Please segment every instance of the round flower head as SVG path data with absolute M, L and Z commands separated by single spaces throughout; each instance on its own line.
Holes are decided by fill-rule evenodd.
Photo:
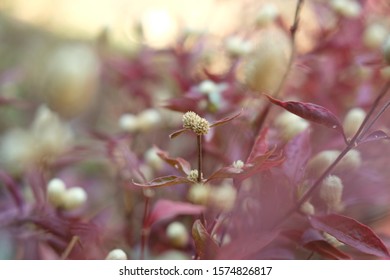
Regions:
M 107 255 L 105 259 L 108 260 L 127 260 L 127 254 L 121 249 L 115 249 L 111 251 L 107 254 Z
M 191 111 L 189 111 L 183 115 L 183 127 L 187 129 L 189 129 L 196 133 L 198 135 L 203 135 L 207 134 L 210 128 L 210 124 L 209 123 L 206 119 L 202 118 L 198 115 L 195 113 Z

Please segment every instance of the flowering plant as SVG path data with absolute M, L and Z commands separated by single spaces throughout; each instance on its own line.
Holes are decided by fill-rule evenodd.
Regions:
M 42 85 L 37 86 L 38 95 L 21 91 L 21 97 L 0 96 L 0 105 L 17 112 L 21 129 L 2 124 L 0 152 L 0 258 L 33 259 L 328 259 L 389 259 L 390 236 L 388 215 L 390 196 L 387 152 L 389 136 L 388 117 L 390 78 L 390 24 L 384 16 L 390 12 L 389 3 L 379 0 L 297 1 L 292 22 L 287 21 L 272 4 L 263 6 L 254 22 L 253 32 L 241 38 L 236 35 L 223 40 L 224 59 L 216 56 L 208 34 L 183 33 L 174 46 L 162 50 L 143 46 L 133 56 L 114 51 L 106 41 L 100 40 L 92 47 L 75 45 L 63 47 L 49 56 Z M 302 14 L 304 10 L 316 14 L 316 28 L 307 37 L 307 45 L 300 43 L 299 32 L 306 30 Z M 20 82 L 18 76 L 1 71 L 0 86 Z

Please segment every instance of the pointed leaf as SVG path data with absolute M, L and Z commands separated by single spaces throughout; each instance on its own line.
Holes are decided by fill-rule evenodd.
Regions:
M 336 116 L 331 112 L 327 109 L 323 107 L 316 104 L 292 101 L 288 101 L 284 102 L 280 100 L 271 97 L 271 96 L 265 95 L 272 103 L 285 109 L 288 111 L 305 119 L 325 126 L 329 128 L 334 129 L 343 135 L 345 141 L 346 139 L 343 128 L 340 122 Z
M 132 183 L 137 186 L 144 187 L 164 187 L 181 184 L 189 183 L 193 182 L 184 177 L 180 177 L 172 175 L 169 176 L 165 176 L 154 179 L 151 181 L 144 183 L 137 183 L 133 181 Z
M 273 149 L 267 153 L 263 155 L 255 157 L 250 163 L 245 163 L 242 168 L 238 168 L 231 166 L 223 167 L 212 174 L 206 181 L 207 182 L 215 179 L 236 178 L 240 180 L 243 180 L 254 175 L 255 174 L 260 172 L 282 164 L 283 160 L 282 158 L 270 158 L 273 154 Z
M 146 222 L 145 227 L 149 228 L 156 223 L 164 220 L 171 219 L 179 215 L 200 215 L 204 210 L 204 206 L 196 205 L 189 203 L 160 199 L 156 203 L 153 208 Z
M 175 158 L 169 157 L 169 154 L 165 151 L 162 150 L 155 146 L 156 152 L 157 150 L 157 155 L 163 160 L 170 165 L 174 167 L 174 168 L 187 175 L 189 174 L 191 170 L 191 166 L 189 162 L 184 159 L 179 157 Z
M 268 133 L 268 128 L 266 128 L 262 130 L 257 137 L 250 153 L 248 157 L 247 162 L 249 162 L 253 161 L 254 158 L 258 156 L 263 155 L 268 151 L 268 143 L 267 139 Z
M 366 136 L 362 139 L 358 141 L 358 144 L 363 143 L 380 140 L 389 140 L 390 138 L 390 136 L 385 133 L 385 132 L 381 130 L 376 130 L 378 131 L 375 131 Z
M 210 125 L 210 127 L 214 127 L 226 124 L 226 123 L 231 121 L 241 115 L 242 111 L 242 109 L 240 112 L 228 117 L 226 117 L 217 121 Z
M 230 260 L 244 260 L 249 258 L 253 255 L 261 251 L 265 247 L 269 244 L 278 236 L 279 232 L 277 231 L 263 232 L 247 234 L 235 239 L 230 243 L 220 248 L 218 254 L 217 259 Z
M 345 253 L 341 251 L 327 242 L 322 234 L 316 229 L 310 228 L 304 232 L 300 238 L 300 243 L 306 248 L 315 252 L 328 259 L 351 259 L 351 257 Z
M 317 241 L 312 241 L 305 244 L 304 247 L 319 254 L 324 257 L 328 259 L 341 260 L 346 260 L 351 259 L 351 257 L 338 249 L 334 247 L 326 241 L 324 240 L 315 240 Z
M 196 252 L 199 258 L 202 259 L 211 259 L 217 252 L 219 248 L 217 244 L 211 237 L 199 219 L 194 222 L 192 229 L 192 235 L 195 245 Z
M 386 247 L 379 237 L 367 226 L 351 218 L 335 214 L 329 214 L 331 215 L 319 216 L 314 216 L 310 217 L 310 223 L 316 229 L 324 231 L 330 234 L 340 241 L 362 252 L 380 257 L 384 257 L 386 258 L 390 257 L 389 253 Z
M 305 130 L 290 141 L 289 141 L 285 147 L 285 161 L 282 167 L 283 171 L 292 184 L 296 185 L 302 180 L 304 175 L 305 171 L 306 164 L 310 156 L 311 152 L 310 138 L 307 130 Z
M 185 132 L 189 131 L 189 129 L 183 128 L 184 129 L 180 129 L 176 131 L 169 135 L 169 138 L 172 139 L 180 135 Z

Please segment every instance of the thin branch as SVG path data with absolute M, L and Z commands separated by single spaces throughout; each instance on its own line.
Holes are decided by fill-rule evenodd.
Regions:
M 197 135 L 197 139 L 198 157 L 198 183 L 201 183 L 202 179 L 203 166 L 202 151 L 202 135 Z

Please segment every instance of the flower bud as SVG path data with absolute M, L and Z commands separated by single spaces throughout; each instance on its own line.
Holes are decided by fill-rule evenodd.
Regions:
M 385 60 L 387 64 L 390 64 L 390 37 L 389 35 L 386 39 L 386 40 L 383 46 L 383 53 Z
M 336 165 L 335 170 L 335 171 L 340 172 L 354 171 L 360 167 L 362 163 L 361 153 L 357 150 L 350 150 L 340 161 L 338 165 Z
M 64 117 L 73 117 L 85 111 L 94 101 L 99 81 L 100 69 L 100 64 L 97 56 L 92 49 L 84 45 L 78 45 L 74 45 L 62 46 L 51 54 L 46 68 L 42 93 L 45 100 L 48 104 L 50 108 L 57 112 Z
M 349 110 L 344 119 L 343 126 L 345 134 L 348 137 L 353 137 L 356 132 L 357 132 L 359 128 L 366 116 L 366 114 L 364 110 L 360 108 L 354 108 L 350 110 Z
M 245 82 L 249 88 L 256 92 L 263 93 L 274 94 L 281 82 L 287 70 L 288 64 L 288 60 L 291 50 L 290 42 L 287 35 L 280 29 L 273 28 L 264 31 L 260 40 L 253 48 L 253 51 L 246 56 L 244 62 Z
M 120 128 L 125 131 L 130 132 L 134 132 L 138 130 L 139 126 L 138 117 L 132 114 L 123 114 L 120 118 L 118 122 Z
M 151 148 L 145 152 L 144 156 L 146 163 L 154 169 L 157 170 L 161 170 L 163 166 L 164 162 L 158 155 L 155 148 Z
M 326 177 L 321 184 L 320 189 L 320 195 L 321 199 L 325 202 L 330 210 L 339 211 L 342 206 L 342 199 L 343 185 L 341 179 L 337 176 L 333 175 L 329 175 L 331 176 Z
M 234 36 L 227 39 L 225 44 L 228 54 L 232 56 L 233 57 L 240 57 L 247 54 L 252 50 L 252 46 L 250 42 L 242 39 L 236 36 Z
M 284 141 L 288 141 L 295 137 L 297 135 L 305 130 L 309 127 L 309 122 L 302 118 L 298 116 L 287 111 L 284 111 L 284 112 L 277 116 L 274 123 L 275 126 L 278 130 L 281 137 Z
M 188 244 L 189 240 L 189 236 L 188 232 L 186 228 L 182 223 L 178 222 L 174 222 L 170 224 L 169 225 L 166 230 L 166 234 L 171 244 L 177 247 L 184 247 Z
M 326 241 L 330 244 L 335 247 L 339 247 L 345 245 L 345 244 L 336 239 L 333 235 L 327 234 L 329 233 L 324 232 L 323 235 Z
M 206 205 L 208 201 L 210 191 L 209 190 L 209 186 L 208 186 L 204 184 L 195 184 L 191 186 L 188 192 L 187 197 L 188 201 L 189 201 L 195 204 Z
M 161 123 L 161 116 L 157 109 L 146 109 L 139 114 L 137 118 L 138 118 L 138 128 L 142 131 L 147 131 L 159 124 Z
M 106 257 L 105 259 L 108 260 L 127 260 L 127 254 L 121 249 L 115 249 L 111 251 L 110 251 Z
M 366 28 L 363 34 L 363 41 L 364 45 L 368 47 L 368 48 L 377 49 L 381 47 L 387 36 L 389 32 L 388 31 L 383 25 L 377 23 L 373 23 L 366 27 Z
M 310 159 L 307 165 L 307 173 L 309 177 L 316 177 L 322 174 L 336 159 L 340 153 L 340 151 L 336 150 L 328 150 L 320 152 Z
M 241 169 L 244 167 L 244 162 L 241 160 L 236 160 L 238 161 L 234 161 L 232 165 L 234 168 Z
M 191 111 L 189 111 L 183 115 L 183 120 L 182 118 L 184 128 L 189 129 L 196 133 L 198 135 L 203 135 L 207 134 L 210 128 L 210 126 L 207 120 L 201 117 L 195 113 Z
M 188 175 L 187 174 L 187 179 L 194 182 L 197 182 L 199 174 L 198 170 L 197 169 L 193 169 L 193 171 L 192 169 Z
M 263 27 L 273 22 L 279 15 L 279 11 L 277 7 L 273 4 L 266 4 L 261 8 L 256 17 L 256 25 L 259 27 Z
M 73 210 L 78 208 L 84 205 L 87 199 L 87 194 L 83 188 L 79 187 L 73 187 L 68 189 L 65 193 L 63 197 L 63 203 L 62 207 L 67 210 Z
M 51 180 L 50 180 L 47 186 L 47 193 L 48 201 L 55 207 L 61 207 L 63 204 L 63 199 L 67 190 L 66 191 L 66 186 L 64 182 L 60 179 L 59 178 L 55 178 Z
M 224 212 L 228 212 L 232 210 L 235 204 L 237 193 L 236 189 L 232 185 L 228 184 L 224 184 L 220 186 L 215 188 L 212 188 L 210 192 L 210 197 L 209 201 L 210 205 Z
M 307 201 L 303 203 L 300 208 L 301 212 L 307 215 L 313 215 L 315 214 L 315 210 L 314 206 L 309 202 Z
M 338 13 L 343 16 L 349 18 L 353 18 L 359 16 L 361 13 L 361 7 L 359 3 L 357 1 L 353 0 L 331 0 L 330 4 L 333 9 Z

